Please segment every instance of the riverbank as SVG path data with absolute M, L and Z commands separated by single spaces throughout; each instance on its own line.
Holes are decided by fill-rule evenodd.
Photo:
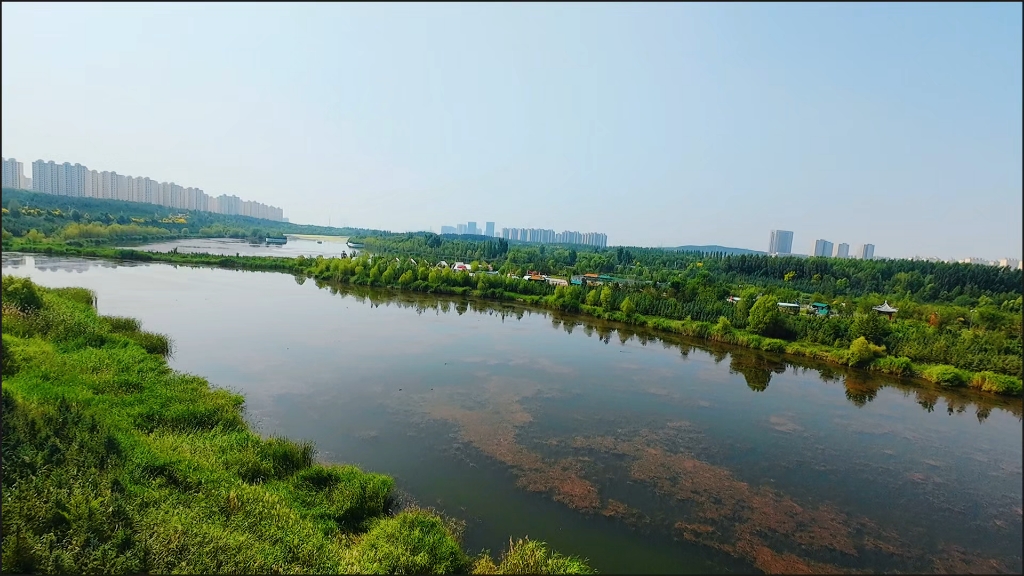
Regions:
M 530 294 L 506 290 L 504 279 L 494 276 L 483 276 L 477 279 L 466 276 L 466 281 L 451 279 L 451 286 L 441 271 L 420 268 L 419 275 L 410 269 L 401 275 L 354 270 L 354 275 L 348 276 L 327 259 L 291 258 L 146 252 L 136 250 L 96 247 L 77 247 L 59 243 L 37 244 L 14 241 L 5 250 L 138 261 L 156 261 L 187 265 L 205 265 L 236 269 L 281 271 L 304 277 L 344 284 L 375 286 L 419 292 L 471 296 L 497 301 L 513 301 L 547 308 L 580 313 L 597 318 L 647 327 L 651 329 L 773 352 L 812 358 L 820 361 L 886 373 L 912 381 L 918 379 L 948 387 L 973 387 L 983 392 L 1018 397 L 1022 396 L 1022 382 L 1019 377 L 987 371 L 972 371 L 948 365 L 917 362 L 905 357 L 886 355 L 885 350 L 866 341 L 854 341 L 848 349 L 801 341 L 794 342 L 767 337 L 734 327 L 728 321 L 715 323 L 696 320 L 679 320 L 630 312 L 569 299 L 563 292 Z M 531 282 L 516 282 L 517 289 L 531 288 Z M 491 287 L 490 281 L 495 278 L 499 280 Z M 453 278 L 458 275 L 447 272 Z
M 45 289 L 25 279 L 4 276 L 2 293 L 3 453 L 3 565 L 6 572 L 135 572 L 243 573 L 300 572 L 357 573 L 587 573 L 586 563 L 550 552 L 542 543 L 518 539 L 498 560 L 484 553 L 473 557 L 460 546 L 460 523 L 429 510 L 395 505 L 392 478 L 351 467 L 316 463 L 314 445 L 280 438 L 261 439 L 242 419 L 242 396 L 210 387 L 206 379 L 171 371 L 164 358 L 174 346 L 167 337 L 142 331 L 134 319 L 99 316 L 93 307 L 94 295 L 84 288 Z

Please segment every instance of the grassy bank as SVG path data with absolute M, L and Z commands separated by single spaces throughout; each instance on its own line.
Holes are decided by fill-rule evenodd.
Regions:
M 677 319 L 623 312 L 620 306 L 598 306 L 568 299 L 556 289 L 552 295 L 548 286 L 493 276 L 461 279 L 462 274 L 441 273 L 423 268 L 393 274 L 383 273 L 374 274 L 373 270 L 349 260 L 347 265 L 354 266 L 353 275 L 347 275 L 337 267 L 343 260 L 246 256 L 223 256 L 206 254 L 158 253 L 103 247 L 79 247 L 61 243 L 33 243 L 15 239 L 5 242 L 4 249 L 58 255 L 81 256 L 138 261 L 155 261 L 191 265 L 206 265 L 237 269 L 277 271 L 344 284 L 379 286 L 419 292 L 477 297 L 498 301 L 512 301 L 561 310 L 683 335 L 773 352 L 807 357 L 830 363 L 868 369 L 907 378 L 918 378 L 949 387 L 969 386 L 985 392 L 1019 397 L 1023 394 L 1021 377 L 984 370 L 974 371 L 943 364 L 926 363 L 899 356 L 889 356 L 884 348 L 855 340 L 847 348 L 802 341 L 788 341 L 764 336 L 731 326 L 728 320 L 719 319 L 717 323 L 688 319 Z
M 204 378 L 170 371 L 164 358 L 173 345 L 165 336 L 143 332 L 137 320 L 99 316 L 92 307 L 93 293 L 82 289 L 44 289 L 23 278 L 3 277 L 2 396 L 2 564 L 4 572 L 197 573 L 587 573 L 584 562 L 553 553 L 541 543 L 520 539 L 496 559 L 485 553 L 472 556 L 461 547 L 459 523 L 427 509 L 394 507 L 392 478 L 351 467 L 317 464 L 313 445 L 280 438 L 262 439 L 248 428 L 241 415 L 242 396 L 210 387 Z

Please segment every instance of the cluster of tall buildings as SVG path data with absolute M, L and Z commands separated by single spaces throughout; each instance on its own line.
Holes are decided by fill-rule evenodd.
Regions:
M 253 201 L 245 201 L 234 195 L 209 196 L 200 188 L 184 187 L 171 182 L 158 182 L 147 177 L 119 175 L 115 172 L 90 170 L 85 166 L 66 162 L 59 164 L 52 161 L 37 160 L 31 164 L 32 178 L 25 178 L 22 163 L 13 158 L 3 158 L 3 187 L 27 189 L 42 193 L 73 197 L 108 199 L 147 203 L 185 210 L 197 210 L 229 215 L 240 215 L 284 222 L 283 209 Z
M 851 255 L 849 244 L 845 243 L 834 244 L 830 241 L 823 239 L 816 239 L 810 256 L 845 258 L 851 257 L 868 260 L 873 259 L 875 246 L 871 244 L 862 244 L 856 252 Z M 792 252 L 793 240 L 793 232 L 784 230 L 771 230 L 768 251 L 769 255 L 799 255 Z
M 607 247 L 607 234 L 594 232 L 584 233 L 576 231 L 565 231 L 558 233 L 550 229 L 501 228 L 501 237 L 507 240 L 513 240 L 525 242 L 569 244 L 592 246 L 602 248 Z
M 476 235 L 482 235 L 492 237 L 494 236 L 495 228 L 494 222 L 486 222 L 484 229 L 478 229 L 476 221 L 471 221 L 464 224 L 458 224 L 455 226 L 441 226 L 441 234 Z
M 479 229 L 476 222 L 471 221 L 464 224 L 458 224 L 454 226 L 441 226 L 441 234 L 472 235 L 481 235 L 491 237 L 498 237 L 508 240 L 536 243 L 553 243 L 585 245 L 599 247 L 607 247 L 607 235 L 602 233 L 583 233 L 575 231 L 565 231 L 558 233 L 551 229 L 502 228 L 499 235 L 495 233 L 495 227 L 494 222 L 486 222 L 483 230 Z

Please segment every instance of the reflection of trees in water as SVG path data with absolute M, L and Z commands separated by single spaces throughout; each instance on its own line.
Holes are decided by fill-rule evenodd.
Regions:
M 635 337 L 640 343 L 661 342 L 665 349 L 678 348 L 681 358 L 686 359 L 693 350 L 700 350 L 710 355 L 717 365 L 730 355 L 730 372 L 742 375 L 750 389 L 757 391 L 765 391 L 774 374 L 783 374 L 790 368 L 795 376 L 813 370 L 822 382 L 843 382 L 847 399 L 859 407 L 873 401 L 881 388 L 890 387 L 902 391 L 905 396 L 916 394 L 918 404 L 928 411 L 933 411 L 940 397 L 946 401 L 948 414 L 961 414 L 974 404 L 979 422 L 985 422 L 993 407 L 1000 407 L 1021 419 L 1024 408 L 1019 402 L 1011 399 L 981 397 L 968 391 L 938 390 L 915 387 L 886 376 L 832 365 L 807 359 L 780 361 L 778 356 L 740 348 L 730 351 L 728 347 L 711 344 L 705 347 L 691 344 L 687 339 L 667 334 L 656 334 L 643 328 L 639 329 L 557 311 L 535 310 L 517 305 L 426 294 L 398 293 L 366 286 L 334 284 L 314 279 L 317 288 L 328 288 L 332 294 L 341 294 L 360 303 L 370 302 L 374 308 L 382 304 L 423 311 L 434 310 L 439 314 L 449 314 L 453 305 L 460 316 L 470 310 L 478 313 L 521 321 L 525 315 L 538 315 L 550 320 L 552 328 L 560 327 L 569 335 L 580 326 L 588 337 L 595 334 L 607 345 L 613 331 L 623 345 Z M 296 283 L 303 284 L 297 276 Z
M 839 382 L 842 378 L 842 374 L 826 366 L 819 369 L 818 371 L 818 375 L 821 380 L 826 383 L 833 382 Z
M 731 374 L 738 374 L 742 375 L 750 389 L 759 392 L 766 391 L 772 377 L 772 372 L 764 362 L 759 362 L 759 359 L 737 354 L 733 354 L 730 361 L 729 370 Z
M 301 285 L 299 286 L 304 285 L 307 279 L 307 277 L 303 275 L 295 275 L 294 278 L 296 284 Z
M 936 404 L 939 398 L 938 394 L 930 390 L 917 390 L 915 392 L 917 403 L 923 407 L 929 413 L 933 412 Z
M 988 406 L 978 405 L 976 413 L 977 420 L 982 423 L 987 419 L 991 411 L 991 407 Z
M 967 402 L 961 398 L 947 397 L 945 399 L 947 403 L 947 412 L 949 415 L 958 414 L 965 412 L 967 407 Z
M 845 376 L 844 385 L 846 398 L 858 407 L 862 407 L 876 398 L 880 384 L 867 379 L 861 374 L 852 373 Z

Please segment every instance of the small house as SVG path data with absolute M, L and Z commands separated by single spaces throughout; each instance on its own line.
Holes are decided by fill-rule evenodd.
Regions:
M 798 314 L 801 306 L 797 303 L 779 302 L 778 306 L 781 311 L 786 312 L 792 314 Z
M 812 309 L 816 315 L 827 316 L 830 312 L 830 305 L 826 303 L 815 302 L 810 305 Z

